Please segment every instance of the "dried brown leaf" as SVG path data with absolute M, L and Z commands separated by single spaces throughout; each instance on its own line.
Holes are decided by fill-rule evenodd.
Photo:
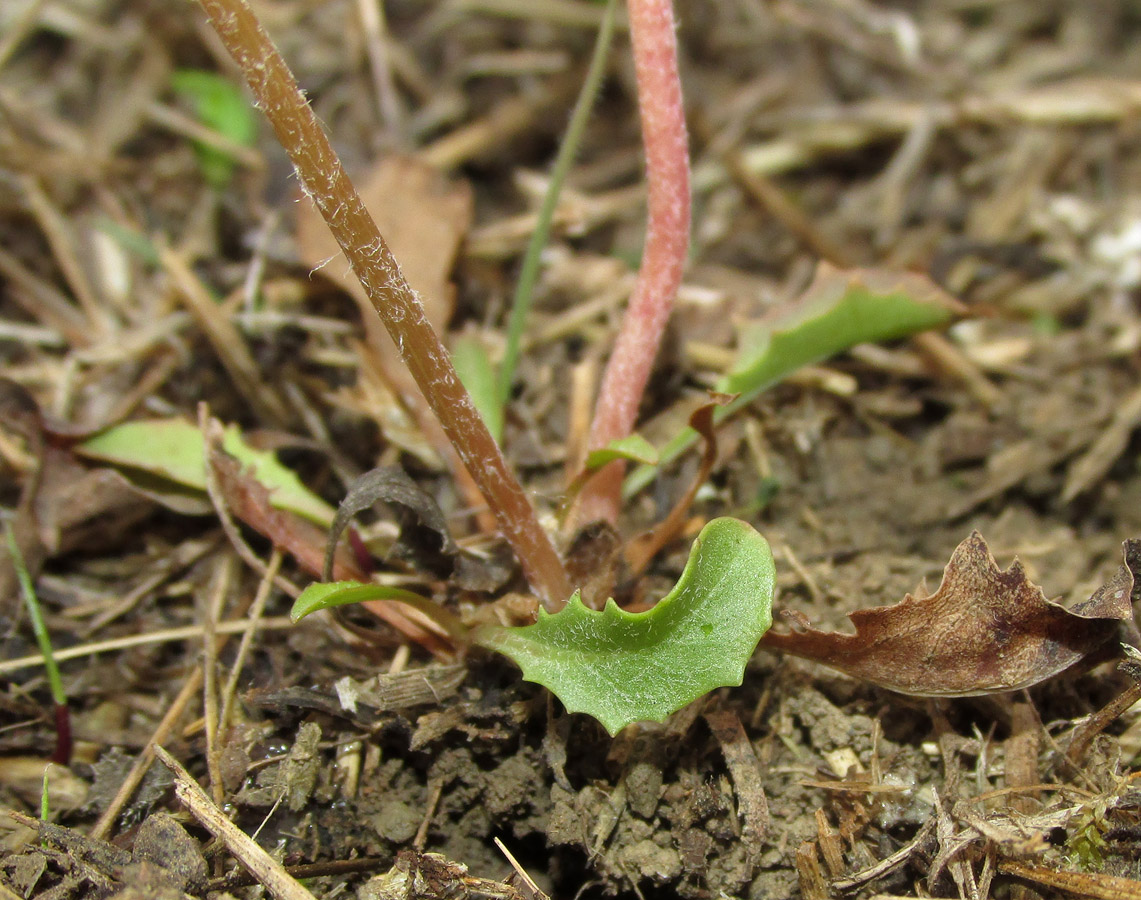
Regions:
M 330 527 L 322 579 L 326 581 L 333 580 L 332 571 L 335 551 L 341 534 L 356 515 L 382 501 L 399 510 L 400 539 L 393 551 L 413 562 L 421 571 L 426 571 L 441 579 L 448 579 L 464 590 L 491 592 L 503 586 L 513 573 L 514 567 L 507 562 L 481 557 L 458 546 L 451 536 L 445 515 L 434 498 L 416 485 L 400 467 L 378 467 L 360 476 L 350 485 Z
M 228 509 L 239 519 L 294 556 L 301 566 L 314 574 L 319 574 L 322 569 L 325 535 L 318 527 L 294 514 L 270 506 L 268 490 L 242 469 L 238 461 L 215 446 L 208 446 L 208 463 L 212 468 Z M 374 600 L 365 604 L 371 611 L 407 637 L 438 654 L 446 655 L 450 649 L 445 639 L 434 630 L 434 625 L 416 611 L 386 600 Z M 333 577 L 337 580 L 367 581 L 367 577 L 348 553 L 342 550 L 335 555 Z
M 66 443 L 70 432 L 44 416 L 33 396 L 18 383 L 0 377 L 0 441 L 5 449 L 0 461 L 0 484 L 20 485 L 18 502 L 9 519 L 22 562 L 34 581 L 49 558 L 80 545 L 90 552 L 147 514 L 150 506 L 119 476 L 107 470 L 92 470 L 77 460 L 68 448 L 56 444 Z M 16 570 L 6 542 L 0 533 L 0 623 L 13 617 L 18 597 Z
M 460 247 L 470 228 L 474 212 L 474 195 L 468 182 L 451 179 L 420 159 L 392 154 L 384 158 L 359 180 L 359 194 L 424 307 L 429 322 L 442 335 L 454 310 L 455 289 L 449 278 Z M 405 365 L 367 295 L 313 204 L 306 201 L 297 205 L 296 236 L 300 259 L 349 293 L 358 303 L 367 337 L 366 350 L 361 350 L 361 391 L 372 394 L 355 404 L 370 410 L 387 439 L 434 468 L 442 459 L 457 480 L 458 487 L 470 505 L 482 507 L 483 499 Z M 377 386 L 368 384 L 367 376 L 374 371 L 397 399 L 399 404 L 377 407 Z M 492 530 L 493 522 L 483 518 L 480 528 Z
M 473 209 L 472 191 L 466 182 L 450 181 L 437 170 L 411 157 L 393 155 L 384 158 L 366 175 L 360 179 L 360 195 L 400 264 L 403 274 L 419 294 L 434 327 L 443 328 L 451 314 L 455 291 L 449 279 L 459 245 L 470 226 Z M 357 298 L 371 312 L 371 306 L 364 291 L 314 205 L 304 202 L 298 206 L 297 237 L 299 253 L 304 263 L 321 270 L 323 275 Z
M 1123 547 L 1125 563 L 1090 599 L 1069 610 L 1046 599 L 1040 587 L 1029 581 L 1019 561 L 1001 571 L 982 537 L 975 531 L 954 551 L 937 592 L 928 596 L 909 595 L 897 605 L 859 610 L 849 616 L 856 629 L 855 635 L 815 631 L 767 633 L 760 645 L 817 661 L 900 693 L 921 696 L 967 696 L 1010 691 L 1032 686 L 1063 671 L 1117 638 L 1121 623 L 1131 619 L 1136 573 L 1141 560 L 1141 541 L 1127 541 Z
M 473 212 L 473 196 L 468 183 L 449 180 L 435 169 L 411 157 L 392 155 L 381 160 L 360 182 L 360 195 L 397 260 L 405 277 L 421 299 L 430 322 L 439 332 L 445 328 L 453 312 L 455 290 L 449 279 L 460 243 L 469 229 Z M 375 314 L 363 288 L 313 203 L 299 203 L 295 234 L 301 260 L 353 296 L 360 306 L 370 344 L 386 377 L 406 402 L 417 391 L 386 331 Z

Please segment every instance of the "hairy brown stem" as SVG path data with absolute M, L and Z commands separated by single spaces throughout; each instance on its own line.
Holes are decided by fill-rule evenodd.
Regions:
M 268 117 L 280 142 L 291 159 L 306 194 L 313 200 L 338 242 L 437 418 L 485 497 L 506 540 L 511 544 L 533 589 L 548 610 L 560 609 L 570 597 L 571 588 L 568 576 L 529 499 L 511 471 L 454 370 L 449 355 L 430 324 L 419 301 L 343 169 L 325 133 L 299 89 L 284 60 L 244 0 L 199 0 L 220 38 L 243 71 L 256 102 Z

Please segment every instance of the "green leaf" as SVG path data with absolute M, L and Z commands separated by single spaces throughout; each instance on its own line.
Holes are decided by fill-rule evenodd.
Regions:
M 774 324 L 758 323 L 742 338 L 742 349 L 732 372 L 718 382 L 717 391 L 752 397 L 798 368 L 818 363 L 860 343 L 892 340 L 945 324 L 951 320 L 955 307 L 931 282 L 921 282 L 919 276 L 899 275 L 894 285 L 882 275 L 876 288 L 869 286 L 863 273 L 842 274 L 833 272 L 817 279 L 787 318 Z
M 256 122 L 252 108 L 239 87 L 228 79 L 214 72 L 184 68 L 173 73 L 171 80 L 173 90 L 192 104 L 198 118 L 203 124 L 239 145 L 253 146 L 257 131 Z M 225 187 L 233 175 L 234 163 L 230 156 L 218 148 L 195 142 L 195 151 L 205 179 L 216 188 Z
M 76 451 L 82 455 L 127 469 L 140 471 L 202 492 L 206 490 L 205 454 L 203 435 L 197 426 L 182 419 L 125 422 L 101 432 L 77 446 Z M 276 508 L 291 511 L 325 528 L 333 521 L 335 509 L 303 485 L 296 473 L 280 464 L 273 452 L 255 450 L 245 443 L 237 427 L 229 426 L 225 431 L 222 443 L 224 450 L 252 469 L 257 480 L 270 491 L 270 503 Z
M 477 338 L 464 336 L 454 340 L 451 349 L 452 362 L 460 379 L 492 435 L 497 441 L 501 440 L 504 421 L 504 406 L 499 402 L 496 373 L 484 345 Z
M 289 614 L 294 623 L 315 612 L 335 607 L 377 600 L 400 602 L 418 609 L 438 624 L 459 643 L 467 642 L 468 630 L 456 616 L 428 598 L 402 588 L 372 583 L 364 583 L 353 581 L 314 583 L 307 586 L 297 598 Z
M 307 586 L 297 598 L 290 612 L 290 618 L 294 623 L 315 612 L 335 607 L 360 603 L 372 600 L 400 600 L 421 601 L 427 598 L 404 589 L 376 584 L 351 581 L 314 583 Z
M 716 391 L 739 395 L 728 404 L 716 410 L 714 420 L 718 423 L 753 401 L 758 395 L 797 369 L 824 361 L 860 343 L 888 341 L 947 324 L 964 308 L 929 279 L 912 273 L 888 273 L 875 270 L 838 270 L 821 263 L 816 278 L 788 314 L 774 322 L 761 322 L 742 336 L 742 347 L 732 371 L 717 383 Z M 676 458 L 697 440 L 697 433 L 687 427 L 660 451 L 661 465 Z M 653 468 L 642 466 L 629 475 L 623 487 L 624 496 L 630 497 L 648 484 L 656 474 Z
M 594 471 L 615 460 L 619 459 L 652 466 L 658 463 L 658 451 L 643 437 L 637 433 L 633 433 L 626 437 L 614 440 L 602 448 L 589 453 L 585 462 L 586 471 Z
M 511 657 L 522 669 L 524 678 L 545 685 L 557 695 L 569 711 L 585 712 L 599 720 L 611 735 L 637 720 L 660 720 L 713 688 L 741 684 L 746 663 L 770 623 L 775 574 L 771 552 L 765 539 L 748 524 L 737 519 L 719 518 L 706 525 L 693 545 L 687 565 L 674 589 L 649 612 L 625 613 L 611 600 L 602 611 L 587 610 L 576 593 L 566 608 L 553 615 L 540 610 L 536 624 L 520 628 L 484 626 L 475 633 L 476 642 Z

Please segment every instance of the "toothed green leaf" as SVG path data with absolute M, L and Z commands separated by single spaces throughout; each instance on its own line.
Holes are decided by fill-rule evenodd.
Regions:
M 511 657 L 522 669 L 524 678 L 552 689 L 569 711 L 584 712 L 599 720 L 612 735 L 636 720 L 660 720 L 715 687 L 740 685 L 746 665 L 757 643 L 770 626 L 775 567 L 767 541 L 746 522 L 722 517 L 707 524 L 694 543 L 686 566 L 675 588 L 652 609 L 641 613 L 625 613 L 611 599 L 602 611 L 587 610 L 576 593 L 567 607 L 555 615 L 540 612 L 536 624 L 520 628 L 483 627 L 475 633 L 476 642 Z

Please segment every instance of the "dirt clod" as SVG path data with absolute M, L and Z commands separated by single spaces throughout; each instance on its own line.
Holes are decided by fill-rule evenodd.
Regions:
M 140 825 L 132 850 L 132 858 L 137 863 L 147 862 L 162 869 L 177 890 L 193 893 L 200 891 L 205 885 L 208 874 L 207 864 L 198 842 L 189 835 L 179 822 L 166 812 L 155 812 Z

